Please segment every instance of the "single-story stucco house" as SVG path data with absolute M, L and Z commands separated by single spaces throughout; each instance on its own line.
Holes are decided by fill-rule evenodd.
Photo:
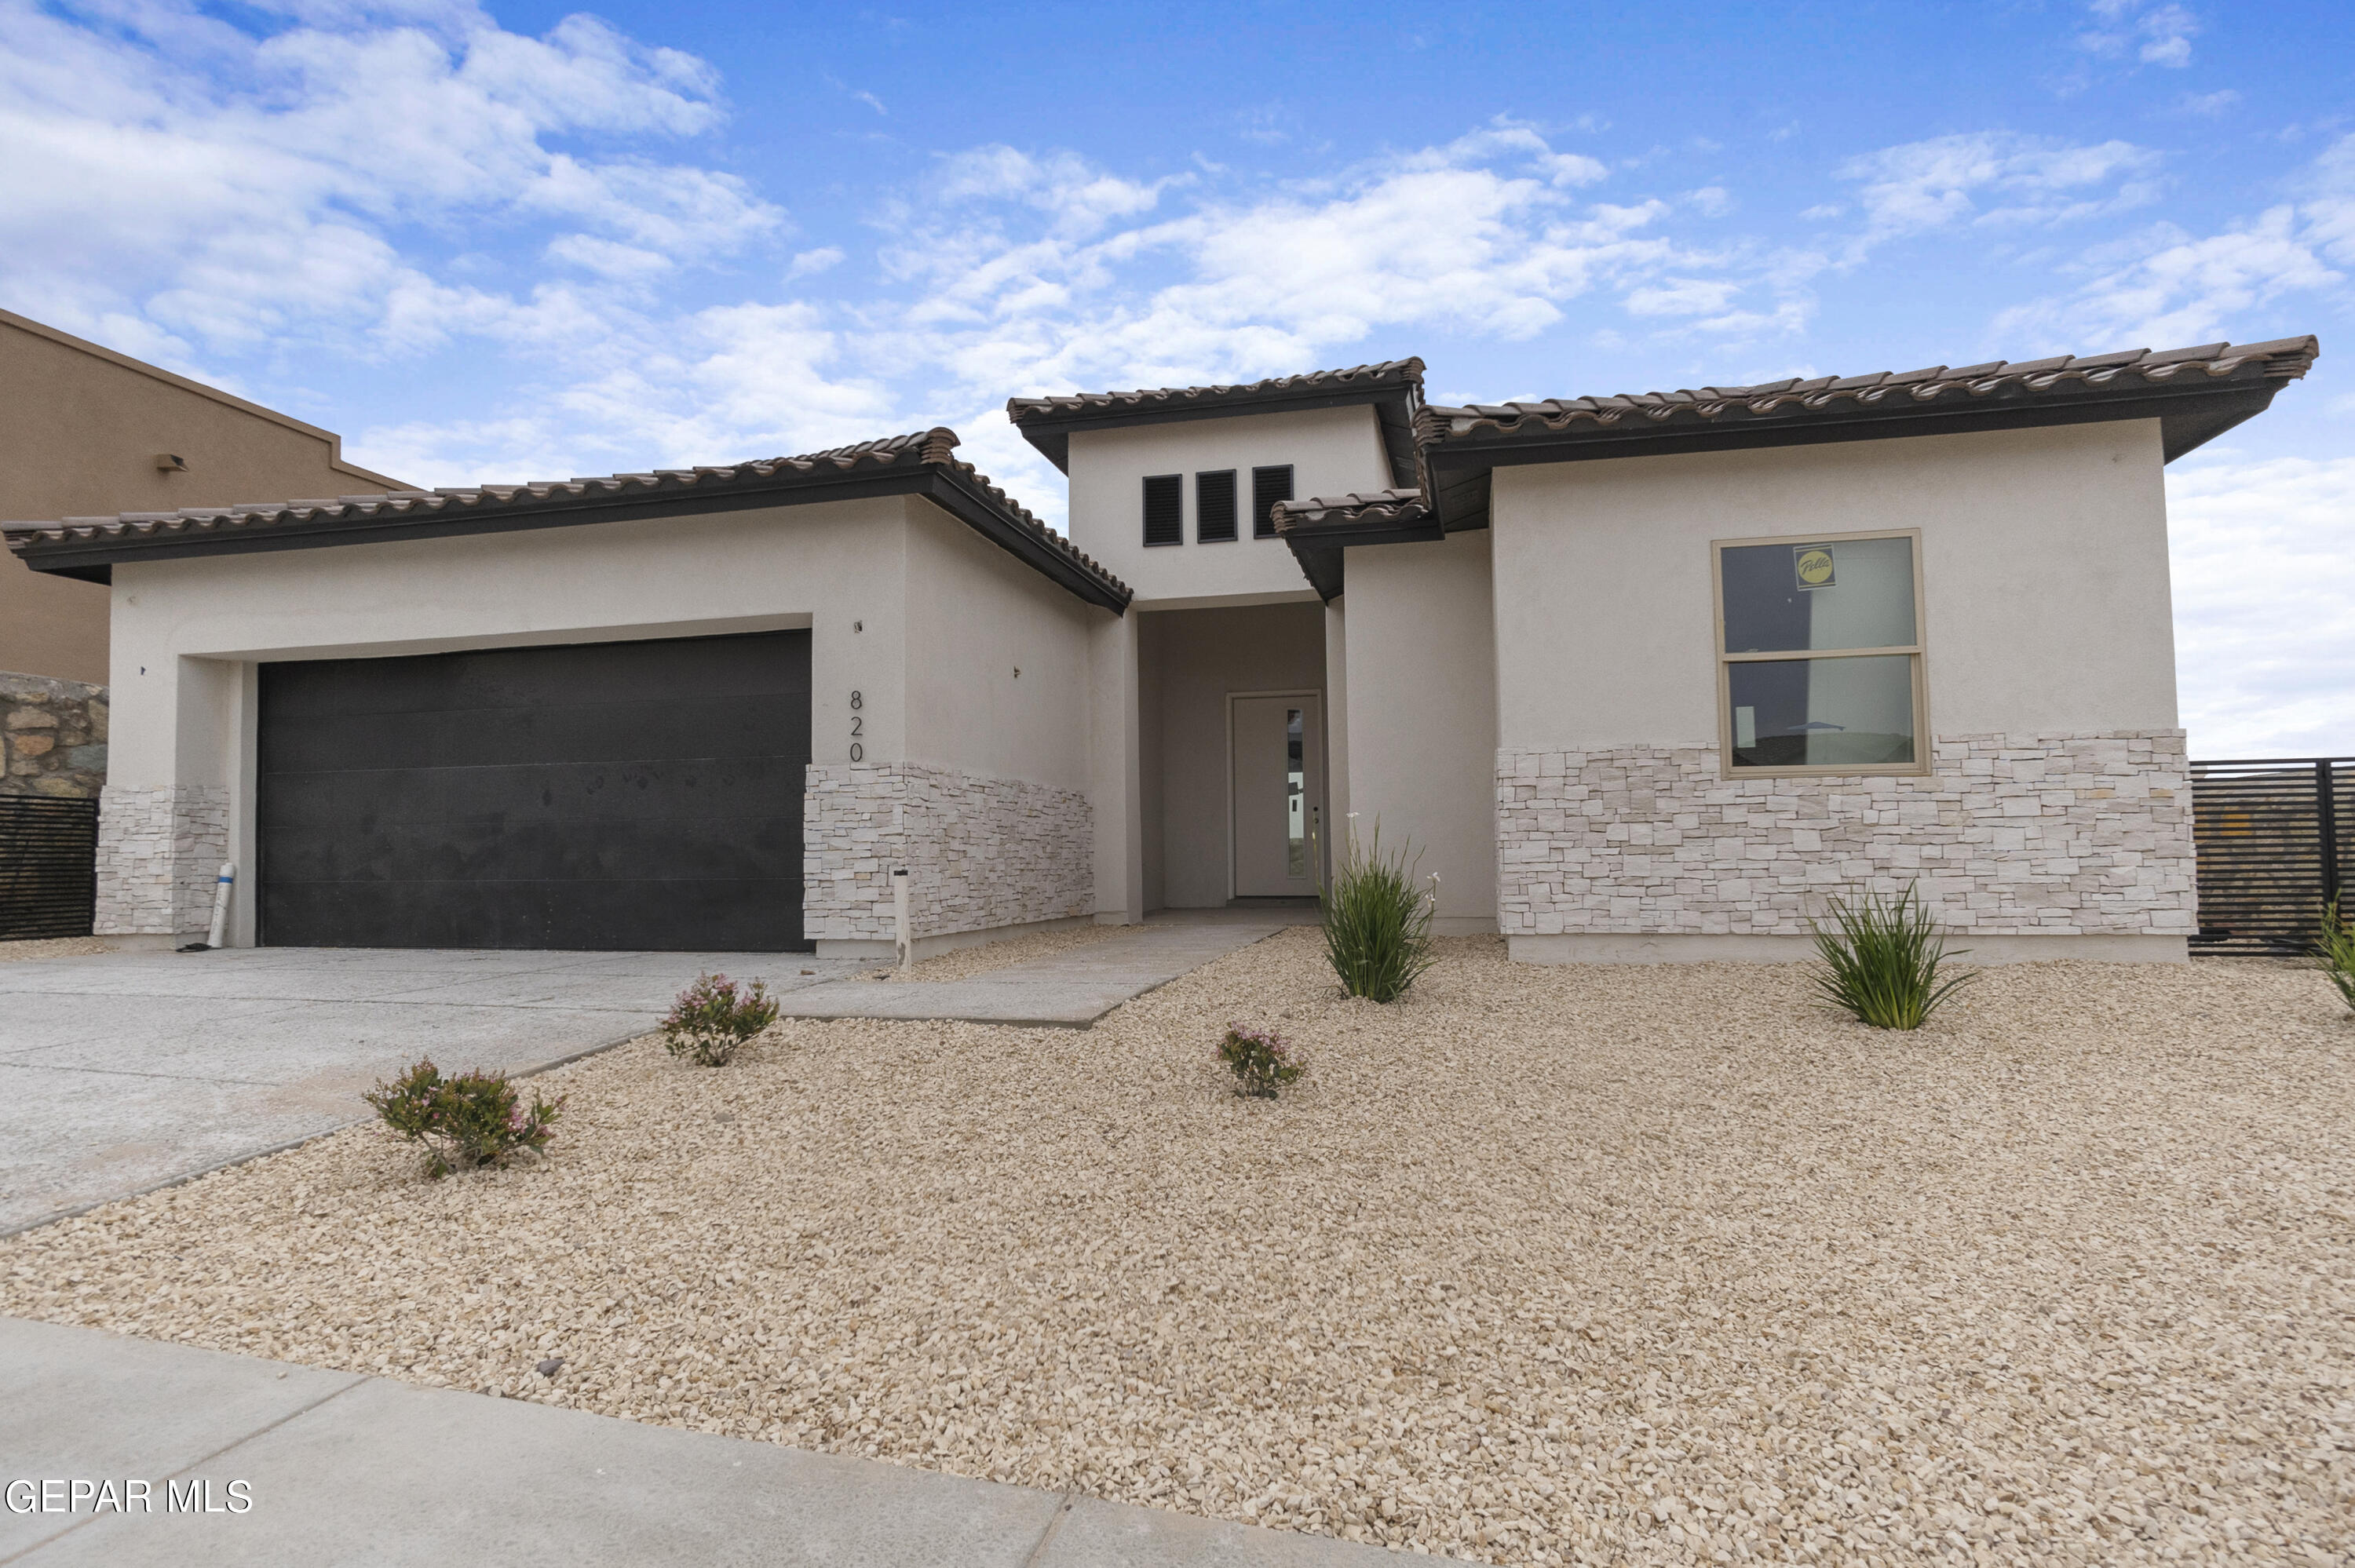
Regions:
M 907 869 L 919 950 L 1050 925 L 1314 895 L 1346 820 L 1419 851 L 1444 932 L 1500 931 L 1529 960 L 1797 957 L 1828 895 L 1913 884 L 1978 958 L 2183 959 L 2195 919 L 2190 812 L 2171 643 L 2163 464 L 2262 410 L 2318 353 L 2300 339 L 1467 408 L 1425 405 L 1417 359 L 1235 386 L 1013 399 L 1013 424 L 1070 479 L 1068 538 L 1052 532 L 957 457 L 948 429 L 730 466 L 5 524 L 7 545 L 35 570 L 112 584 L 113 749 L 101 820 L 100 930 L 166 941 L 204 930 L 218 864 L 245 867 L 235 943 L 890 952 L 894 869 Z

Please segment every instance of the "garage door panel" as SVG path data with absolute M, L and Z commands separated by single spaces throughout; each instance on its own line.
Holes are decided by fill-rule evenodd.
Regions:
M 760 881 L 677 881 L 435 885 L 427 883 L 310 884 L 281 888 L 274 918 L 312 934 L 305 945 L 330 947 L 381 946 L 387 930 L 409 934 L 402 946 L 416 948 L 543 948 L 615 951 L 646 949 L 645 913 L 650 905 L 674 910 L 673 921 L 708 936 L 709 941 L 670 950 L 781 951 L 801 948 L 799 891 Z
M 559 764 L 494 768 L 412 768 L 290 771 L 273 775 L 277 798 L 266 826 L 336 826 L 361 822 L 527 821 L 716 816 L 799 809 L 807 764 L 799 758 L 756 758 Z
M 756 879 L 800 884 L 803 832 L 798 816 L 765 819 L 615 821 L 597 825 L 592 837 L 566 823 L 510 824 L 493 821 L 439 823 L 365 823 L 351 831 L 333 826 L 275 829 L 265 842 L 273 884 L 360 881 Z
M 408 658 L 269 663 L 261 669 L 258 834 L 262 940 L 279 945 L 805 950 L 801 930 L 803 798 L 809 751 L 808 633 L 501 650 Z
M 806 694 L 768 694 L 756 697 L 588 701 L 557 705 L 329 715 L 282 728 L 268 747 L 261 765 L 278 772 L 395 767 L 420 757 L 432 757 L 442 767 L 507 766 L 567 760 L 601 761 L 620 758 L 747 758 L 776 755 L 781 736 L 806 709 Z
M 523 707 L 582 701 L 590 695 L 617 702 L 707 698 L 724 701 L 809 692 L 805 632 L 491 650 L 447 655 L 338 661 L 301 661 L 270 666 L 281 673 L 273 697 L 274 709 L 288 718 L 327 718 L 352 714 L 430 713 Z M 355 684 L 350 673 L 368 665 L 367 682 Z M 779 641 L 768 650 L 747 647 L 772 638 Z M 799 638 L 802 651 L 794 654 L 785 643 Z

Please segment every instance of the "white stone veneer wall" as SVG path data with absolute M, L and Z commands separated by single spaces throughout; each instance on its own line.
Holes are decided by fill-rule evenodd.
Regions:
M 209 926 L 217 873 L 228 855 L 229 797 L 227 789 L 211 786 L 107 787 L 101 793 L 94 931 L 98 935 L 173 935 L 205 932 Z
M 1094 908 L 1092 806 L 1082 793 L 921 764 L 811 764 L 805 798 L 805 936 L 813 940 L 896 938 L 890 871 L 902 863 L 911 870 L 911 925 L 916 937 L 933 937 L 1091 915 Z
M 1934 916 L 1955 930 L 1985 934 L 2189 936 L 2196 930 L 2194 858 L 2184 732 L 1948 736 L 1934 741 L 1932 777 L 1721 779 L 1715 747 L 1629 747 L 1593 751 L 1501 750 L 1498 755 L 1499 924 L 1507 936 L 1654 933 L 1804 935 L 1829 895 L 1917 886 Z

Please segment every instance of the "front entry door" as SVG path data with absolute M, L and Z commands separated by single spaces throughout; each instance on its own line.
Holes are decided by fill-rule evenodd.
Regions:
M 1236 897 L 1314 895 L 1319 891 L 1323 804 L 1321 726 L 1317 696 L 1305 694 L 1232 697 L 1231 701 L 1233 885 Z

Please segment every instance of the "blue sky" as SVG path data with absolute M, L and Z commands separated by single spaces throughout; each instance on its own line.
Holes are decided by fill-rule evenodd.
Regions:
M 0 303 L 341 430 L 353 459 L 415 483 L 530 479 L 770 455 L 948 423 L 969 456 L 1046 516 L 1060 517 L 1061 482 L 1004 424 L 1008 394 L 1234 379 L 1420 354 L 1441 401 L 1632 390 L 2318 333 L 2325 357 L 2269 414 L 2170 470 L 2179 676 L 2195 752 L 2211 756 L 2355 750 L 2355 6 L 2130 1 L 1568 8 L 1351 5 L 892 7 L 467 5 L 462 0 L 287 0 L 260 6 L 0 2 Z

